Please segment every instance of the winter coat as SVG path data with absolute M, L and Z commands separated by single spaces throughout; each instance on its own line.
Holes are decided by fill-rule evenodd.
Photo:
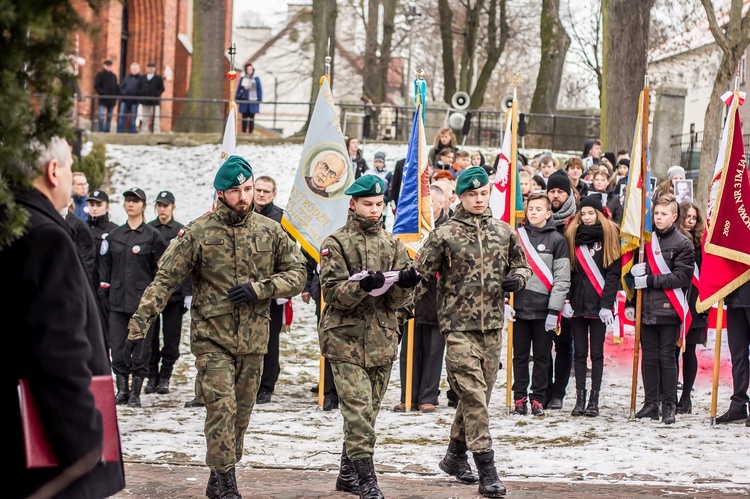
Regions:
M 369 220 L 349 210 L 347 223 L 324 240 L 321 249 L 320 282 L 325 305 L 319 328 L 319 338 L 322 355 L 331 361 L 351 363 L 366 368 L 388 365 L 396 359 L 399 334 L 398 310 L 411 304 L 413 299 L 413 288 L 403 289 L 394 283 L 384 294 L 373 296 L 361 289 L 358 281 L 348 280 L 350 276 L 365 270 L 381 271 L 402 270 L 411 266 L 411 260 L 403 243 L 382 228 L 382 217 L 377 220 Z
M 428 325 L 436 326 L 439 324 L 437 306 L 437 283 L 436 279 L 431 279 L 426 286 L 426 291 L 416 303 L 415 308 L 415 324 Z M 445 210 L 442 214 L 434 223 L 435 229 L 448 221 L 448 215 Z
M 439 153 L 444 149 L 449 149 L 453 150 L 454 154 L 458 151 L 458 146 L 455 147 L 450 144 L 444 144 L 440 141 L 437 147 L 431 147 L 428 153 L 428 157 L 430 164 L 435 165 L 438 161 L 440 156 Z
M 514 306 L 517 318 L 527 320 L 545 319 L 548 313 L 556 313 L 562 310 L 564 303 L 567 298 L 570 285 L 570 262 L 567 241 L 556 229 L 555 224 L 549 221 L 544 227 L 539 228 L 531 226 L 528 222 L 524 225 L 531 243 L 553 275 L 553 282 L 552 291 L 549 292 L 537 275 L 533 274 L 527 282 L 525 289 L 515 293 Z
M 355 180 L 365 174 L 369 169 L 369 168 L 365 160 L 363 159 L 361 150 L 358 149 L 355 157 L 351 159 L 354 170 L 354 176 Z
M 108 302 L 108 310 L 132 314 L 137 308 L 142 295 L 147 286 L 151 283 L 158 269 L 158 262 L 166 248 L 166 243 L 158 231 L 146 223 L 142 223 L 134 230 L 126 223 L 114 230 L 102 244 L 100 266 L 99 272 L 101 281 L 106 284 L 100 286 L 105 292 Z M 109 287 L 107 292 L 107 283 Z
M 608 188 L 605 192 L 590 191 L 589 195 L 598 194 L 600 195 L 604 206 L 610 211 L 610 218 L 616 225 L 620 226 L 623 218 L 623 207 L 618 195 L 614 191 L 612 188 Z
M 139 95 L 141 78 L 143 76 L 139 74 L 136 75 L 128 74 L 120 81 L 120 95 L 124 97 L 134 97 Z M 131 104 L 137 104 L 138 100 L 134 98 L 120 98 L 121 102 L 125 102 Z
M 235 99 L 239 101 L 246 101 L 251 100 L 250 90 L 242 87 L 243 81 L 251 80 L 254 83 L 257 94 L 257 98 L 252 100 L 256 102 L 247 103 L 249 102 L 240 103 L 238 107 L 241 114 L 255 114 L 259 113 L 259 103 L 262 102 L 263 98 L 262 86 L 259 77 L 245 74 L 239 80 L 235 95 Z
M 89 210 L 87 201 L 88 199 L 87 195 L 72 195 L 73 202 L 74 208 L 73 214 L 79 218 L 84 221 L 88 221 L 89 216 L 88 213 Z
M 203 215 L 184 227 L 165 252 L 154 280 L 145 291 L 138 308 L 128 325 L 129 339 L 144 338 L 152 324 L 167 304 L 169 298 L 187 276 L 191 278 L 193 294 L 191 313 L 191 352 L 196 356 L 218 352 L 233 355 L 266 354 L 269 339 L 270 303 L 273 299 L 297 295 L 302 291 L 305 281 L 304 261 L 301 252 L 279 224 L 254 212 L 240 217 L 222 202 L 218 202 L 216 210 Z M 229 289 L 236 285 L 251 283 L 258 299 L 234 305 L 227 297 Z
M 68 227 L 61 216 L 44 195 L 35 189 L 21 189 L 15 193 L 15 201 L 31 215 L 23 234 L 9 245 L 0 249 L 0 272 L 14 287 L 1 302 L 5 330 L 18 333 L 5 335 L 4 344 L 11 353 L 4 362 L 2 381 L 2 396 L 6 407 L 3 439 L 5 455 L 3 497 L 12 498 L 26 497 L 57 476 L 102 444 L 102 419 L 89 389 L 92 375 L 111 375 L 109 357 L 95 296 Z M 18 379 L 28 379 L 47 434 L 61 465 L 48 468 L 30 469 L 26 468 L 17 387 Z M 95 499 L 114 496 L 125 487 L 123 462 L 97 463 L 96 459 L 83 475 L 55 497 L 59 499 Z
M 147 75 L 141 75 L 140 84 L 138 94 L 139 96 L 150 97 L 160 97 L 165 90 L 162 77 L 158 74 L 154 74 L 150 81 Z M 160 105 L 160 99 L 145 99 L 140 102 L 145 106 L 155 106 Z
M 95 76 L 94 88 L 95 92 L 99 95 L 115 96 L 119 95 L 119 87 L 117 81 L 117 76 L 111 71 L 102 68 Z M 98 104 L 106 107 L 111 108 L 116 104 L 116 98 L 98 98 Z
M 165 224 L 161 224 L 159 217 L 147 223 L 158 230 L 168 247 L 177 236 L 184 225 L 172 218 Z M 184 302 L 184 297 L 192 295 L 192 285 L 189 277 L 185 279 L 181 285 L 170 297 L 169 302 Z
M 750 308 L 750 283 L 745 283 L 727 296 L 725 303 L 728 308 Z
M 677 230 L 674 224 L 664 231 L 654 230 L 651 237 L 658 237 L 662 255 L 671 273 L 666 275 L 654 275 L 648 263 L 646 264 L 647 272 L 647 288 L 643 289 L 642 306 L 642 323 L 647 325 L 670 324 L 682 324 L 682 319 L 674 309 L 663 289 L 683 288 L 686 293 L 691 283 L 694 268 L 695 252 L 693 243 L 684 235 Z
M 696 304 L 699 298 L 698 289 L 691 281 L 690 290 L 688 296 L 688 302 L 690 307 L 691 317 L 691 325 L 688 333 L 687 342 L 697 344 L 705 342 L 708 324 L 708 311 L 704 313 L 697 312 L 696 308 Z M 694 246 L 695 265 L 700 269 L 702 260 L 702 246 Z
M 418 271 L 426 277 L 417 288 L 417 298 L 424 292 L 431 277 L 438 273 L 437 298 L 440 329 L 444 335 L 454 331 L 473 331 L 488 332 L 503 328 L 504 294 L 500 284 L 509 273 L 519 275 L 522 290 L 532 275 L 517 234 L 507 223 L 493 218 L 489 207 L 480 215 L 471 214 L 458 205 L 452 217 L 442 226 L 431 231 L 416 258 Z
M 592 258 L 604 279 L 604 289 L 600 297 L 583 268 L 582 264 L 576 259 L 576 263 L 571 269 L 570 289 L 568 295 L 568 299 L 574 312 L 573 317 L 599 318 L 600 309 L 613 310 L 620 285 L 621 267 L 621 262 L 619 258 L 604 268 L 604 249 L 602 240 L 588 246 L 589 252 L 593 252 Z
M 68 213 L 65 218 L 66 223 L 71 228 L 72 234 L 85 268 L 87 274 L 93 285 L 98 286 L 98 282 L 94 281 L 95 275 L 96 250 L 92 234 L 87 225 L 84 221 L 72 214 Z
M 399 195 L 400 195 L 402 181 L 403 175 L 403 168 L 405 163 L 405 159 L 399 159 L 396 163 L 391 181 L 390 192 L 390 198 L 393 202 L 395 207 L 397 207 Z

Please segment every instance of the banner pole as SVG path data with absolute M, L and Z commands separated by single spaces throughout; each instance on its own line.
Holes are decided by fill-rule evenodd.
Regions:
M 511 121 L 511 158 L 509 158 L 508 180 L 508 184 L 510 188 L 510 202 L 509 225 L 514 231 L 516 227 L 516 194 L 517 158 L 518 157 L 517 150 L 517 116 L 518 112 L 517 91 L 517 86 L 514 85 L 512 106 L 508 117 Z M 513 333 L 514 335 L 513 323 L 506 319 L 507 328 L 506 385 L 506 403 L 508 415 L 512 413 L 514 404 L 512 398 L 513 364 Z M 514 308 L 514 293 L 509 293 L 509 307 Z
M 721 346 L 724 310 L 724 300 L 723 298 L 718 302 L 717 309 L 716 331 L 712 386 L 711 408 L 710 415 L 710 426 L 714 426 L 716 422 L 717 404 L 718 392 L 719 372 L 721 352 Z
M 413 384 L 413 368 L 414 346 L 414 323 L 415 319 L 411 318 L 408 322 L 407 331 L 407 337 L 406 339 L 407 343 L 405 383 L 405 397 L 404 401 L 405 405 L 405 412 L 411 412 L 412 408 Z
M 321 353 L 319 357 L 319 372 L 318 395 L 318 406 L 321 407 L 323 406 L 325 393 L 325 358 Z M 322 317 L 325 305 L 325 300 L 321 291 L 320 302 L 320 317 Z M 320 326 L 320 320 L 318 320 L 316 326 L 316 331 Z

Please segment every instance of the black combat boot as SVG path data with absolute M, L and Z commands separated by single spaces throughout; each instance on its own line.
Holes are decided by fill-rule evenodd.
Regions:
M 636 413 L 635 417 L 638 419 L 649 418 L 653 420 L 658 420 L 660 416 L 659 415 L 659 406 L 655 403 L 648 402 L 650 403 L 644 403 L 643 407 Z
M 140 395 L 143 383 L 143 378 L 134 376 L 131 389 L 129 398 L 127 404 L 130 407 L 141 407 Z
M 144 389 L 144 393 L 147 394 L 152 394 L 156 392 L 157 388 L 157 386 L 156 377 L 149 377 L 145 385 Z
M 241 496 L 238 490 L 235 475 L 235 469 L 233 468 L 224 473 L 218 472 L 216 474 L 218 485 L 219 495 L 219 499 L 241 499 Z
M 588 404 L 584 412 L 584 415 L 590 417 L 597 417 L 599 414 L 599 409 L 598 404 L 599 400 L 599 390 L 592 389 L 590 392 Z
M 582 390 L 576 390 L 576 404 L 571 413 L 572 416 L 581 416 L 585 413 L 586 399 L 586 389 Z
M 165 376 L 161 376 L 158 383 L 156 387 L 156 393 L 159 394 L 168 394 L 169 392 L 169 386 L 170 378 Z
M 455 477 L 459 482 L 467 484 L 474 484 L 478 482 L 478 477 L 472 471 L 468 460 L 466 443 L 455 439 L 451 439 L 445 456 L 438 464 L 441 470 Z
M 219 490 L 218 481 L 216 473 L 212 470 L 210 473 L 209 479 L 206 488 L 205 494 L 208 499 L 219 499 L 220 497 Z
M 676 407 L 674 403 L 670 402 L 664 402 L 662 410 L 662 422 L 665 424 L 674 424 L 676 421 L 675 413 L 676 411 Z
M 507 491 L 505 487 L 498 476 L 494 461 L 494 451 L 491 450 L 482 454 L 474 454 L 475 463 L 478 469 L 479 479 L 479 493 L 486 497 L 492 498 L 505 496 Z
M 353 460 L 352 461 L 358 477 L 359 487 L 359 495 L 360 499 L 385 499 L 377 483 L 377 478 L 372 457 Z
M 359 482 L 357 473 L 351 461 L 346 454 L 345 443 L 341 453 L 340 469 L 336 484 L 335 490 L 359 495 Z
M 124 375 L 116 375 L 116 382 L 117 392 L 115 400 L 117 405 L 127 405 L 130 395 L 129 383 L 128 376 Z

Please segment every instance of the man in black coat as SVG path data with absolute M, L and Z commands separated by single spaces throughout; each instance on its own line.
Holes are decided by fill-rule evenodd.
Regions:
M 750 400 L 748 396 L 748 388 L 750 381 L 750 358 L 747 354 L 750 350 L 750 283 L 745 283 L 726 298 L 727 314 L 727 341 L 731 358 L 732 370 L 733 392 L 730 398 L 730 405 L 728 410 L 716 419 L 717 424 L 740 422 L 744 421 L 746 426 L 750 427 L 750 417 L 748 417 L 748 404 Z
M 140 83 L 142 76 L 140 73 L 140 66 L 136 61 L 130 64 L 130 73 L 124 77 L 120 83 L 120 93 L 122 97 L 120 100 L 120 104 L 118 112 L 117 133 L 125 133 L 127 128 L 127 133 L 136 133 L 136 122 L 138 101 L 137 97 L 140 91 Z
M 115 462 L 102 463 L 103 435 L 102 416 L 89 389 L 93 375 L 109 375 L 111 371 L 103 332 L 94 292 L 68 227 L 59 213 L 70 201 L 72 181 L 72 157 L 68 143 L 63 139 L 54 137 L 49 146 L 39 146 L 38 175 L 33 177 L 31 186 L 13 186 L 14 201 L 26 210 L 29 217 L 23 234 L 8 246 L 0 249 L 0 271 L 13 287 L 0 306 L 6 330 L 15 333 L 6 335 L 5 345 L 12 354 L 5 359 L 2 377 L 2 396 L 6 409 L 4 448 L 5 455 L 3 497 L 16 498 L 27 497 L 47 486 L 47 497 L 66 498 L 100 498 L 112 496 L 125 487 L 122 458 Z M 17 388 L 20 378 L 28 381 L 51 445 L 60 465 L 48 468 L 27 469 L 26 464 Z M 17 164 L 27 172 L 32 171 L 32 165 Z M 0 211 L 0 220 L 7 215 Z
M 141 133 L 160 133 L 160 100 L 158 99 L 163 93 L 165 89 L 162 77 L 156 73 L 156 68 L 155 63 L 151 62 L 147 66 L 147 73 L 141 77 L 138 95 L 147 98 L 141 100 L 142 112 Z
M 116 75 L 112 71 L 112 60 L 105 60 L 103 64 L 103 69 L 98 72 L 95 77 L 94 89 L 98 95 L 103 96 L 98 99 L 98 106 L 97 110 L 98 122 L 98 131 L 101 132 L 109 133 L 114 107 L 116 103 L 116 98 L 106 96 L 114 96 L 119 95 L 119 88 Z
M 275 389 L 275 385 L 280 375 L 279 350 L 279 343 L 283 322 L 285 304 L 279 304 L 275 299 L 270 306 L 270 330 L 268 346 L 268 350 L 264 357 L 262 374 L 255 404 L 263 404 L 271 401 L 271 396 Z M 277 193 L 276 181 L 268 176 L 260 176 L 255 179 L 254 190 L 254 211 L 279 223 L 283 216 L 284 211 L 273 203 Z

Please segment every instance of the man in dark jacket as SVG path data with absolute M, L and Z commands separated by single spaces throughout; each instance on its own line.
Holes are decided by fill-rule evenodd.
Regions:
M 112 60 L 105 60 L 103 64 L 103 69 L 98 72 L 95 77 L 94 89 L 98 95 L 103 96 L 98 99 L 97 115 L 98 117 L 98 132 L 110 133 L 110 126 L 114 107 L 116 103 L 116 98 L 110 96 L 119 95 L 119 88 L 116 75 L 112 71 Z
M 41 172 L 32 179 L 32 187 L 14 186 L 14 201 L 30 215 L 23 234 L 9 245 L 0 249 L 0 272 L 14 287 L 1 303 L 6 330 L 20 333 L 6 335 L 5 346 L 13 353 L 5 358 L 2 379 L 2 395 L 6 409 L 4 447 L 5 455 L 3 497 L 25 498 L 46 487 L 45 497 L 72 499 L 86 497 L 97 498 L 114 496 L 125 487 L 123 461 L 105 462 L 101 461 L 103 445 L 103 421 L 90 388 L 93 375 L 110 375 L 110 365 L 95 296 L 70 233 L 60 213 L 70 201 L 73 158 L 68 144 L 64 139 L 54 137 L 48 146 L 36 146 L 40 156 L 37 165 L 17 164 L 18 168 L 29 173 L 34 166 Z M 52 448 L 60 463 L 54 467 L 27 469 L 17 389 L 20 378 L 28 381 Z
M 130 73 L 123 78 L 120 84 L 120 92 L 121 96 L 118 114 L 117 129 L 117 133 L 125 133 L 127 125 L 129 133 L 136 133 L 136 122 L 138 101 L 135 97 L 139 95 L 141 78 L 140 71 L 140 66 L 136 61 L 130 64 Z
M 750 347 L 750 283 L 746 283 L 729 295 L 726 300 L 727 310 L 727 340 L 731 358 L 732 368 L 733 391 L 729 409 L 722 415 L 716 418 L 716 423 L 721 424 L 735 422 L 740 422 L 745 418 L 745 426 L 750 426 L 747 407 L 750 400 L 748 396 L 748 387 L 750 379 L 750 361 L 748 354 Z
M 156 73 L 156 68 L 155 63 L 151 62 L 147 64 L 147 74 L 141 77 L 138 95 L 147 98 L 141 100 L 142 112 L 141 133 L 160 133 L 160 100 L 158 99 L 163 93 L 165 89 L 162 77 Z
M 270 307 L 270 322 L 268 350 L 263 359 L 263 367 L 256 404 L 264 404 L 271 401 L 271 396 L 275 389 L 275 385 L 280 375 L 279 352 L 279 344 L 283 321 L 286 299 L 272 300 Z M 255 180 L 254 201 L 254 211 L 280 224 L 284 211 L 273 203 L 277 193 L 276 181 L 268 176 L 260 176 Z M 279 305 L 278 301 L 284 302 Z
M 677 230 L 678 206 L 673 195 L 663 195 L 656 200 L 653 207 L 654 229 L 651 240 L 646 252 L 654 255 L 655 267 L 651 262 L 651 256 L 644 262 L 633 265 L 630 272 L 634 279 L 635 289 L 643 289 L 641 322 L 642 374 L 644 389 L 644 404 L 635 417 L 659 420 L 659 395 L 661 390 L 661 409 L 662 423 L 675 424 L 677 386 L 678 376 L 675 346 L 678 342 L 684 318 L 677 309 L 673 300 L 679 300 L 679 295 L 674 293 L 687 291 L 691 283 L 695 259 L 693 243 L 682 233 Z M 632 307 L 625 314 L 634 316 Z

